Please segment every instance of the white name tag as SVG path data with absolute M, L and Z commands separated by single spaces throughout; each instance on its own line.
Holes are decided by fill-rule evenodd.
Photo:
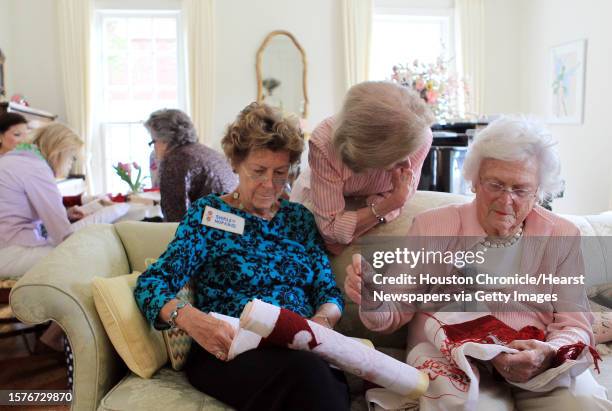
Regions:
M 206 206 L 204 212 L 202 224 L 207 226 L 242 235 L 244 231 L 245 219 L 230 213 L 224 212 L 210 206 Z

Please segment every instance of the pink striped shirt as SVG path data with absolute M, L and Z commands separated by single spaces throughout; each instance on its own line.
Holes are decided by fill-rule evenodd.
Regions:
M 332 139 L 334 118 L 330 117 L 318 125 L 309 141 L 310 188 L 304 188 L 304 197 L 309 199 L 313 206 L 312 211 L 314 215 L 320 232 L 328 246 L 332 244 L 350 244 L 355 238 L 355 232 L 357 221 L 357 211 L 346 211 L 346 197 L 361 197 L 366 199 L 366 203 L 376 203 L 389 195 L 393 189 L 391 172 L 383 169 L 373 169 L 360 173 L 355 173 L 344 164 L 333 145 Z M 414 177 L 413 187 L 409 190 L 408 199 L 412 196 L 416 190 L 420 177 L 422 166 L 432 143 L 431 133 L 426 143 L 409 156 Z M 389 214 L 389 219 L 399 215 L 399 209 Z

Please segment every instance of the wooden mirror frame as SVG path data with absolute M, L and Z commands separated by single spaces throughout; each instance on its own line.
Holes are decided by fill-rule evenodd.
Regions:
M 263 52 L 269 43 L 275 36 L 284 35 L 288 37 L 293 43 L 301 54 L 303 68 L 302 75 L 302 84 L 304 103 L 303 113 L 297 113 L 304 119 L 308 117 L 309 100 L 307 90 L 307 59 L 304 51 L 302 47 L 296 39 L 290 32 L 283 30 L 275 30 L 268 34 L 257 51 L 256 60 L 257 97 L 257 102 L 260 103 L 263 101 L 263 83 L 262 68 Z
M 0 97 L 6 97 L 6 80 L 5 73 L 4 69 L 5 57 L 2 51 L 1 49 L 0 52 Z M 0 102 L 2 99 L 0 98 Z

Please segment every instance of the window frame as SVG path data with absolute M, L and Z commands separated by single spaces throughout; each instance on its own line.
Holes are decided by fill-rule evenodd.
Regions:
M 374 5 L 372 16 L 372 27 L 378 18 L 394 18 L 399 19 L 407 17 L 414 18 L 414 20 L 437 20 L 447 23 L 442 25 L 443 29 L 443 34 L 447 40 L 445 58 L 450 62 L 449 67 L 452 72 L 457 74 L 459 69 L 457 65 L 456 47 L 455 14 L 454 4 L 446 2 L 439 7 L 435 8 L 429 7 L 417 7 L 416 2 L 408 2 L 411 4 L 401 5 L 396 2 L 383 1 L 379 0 Z M 371 43 L 371 47 L 376 46 Z M 368 63 L 372 64 L 372 60 Z
M 106 169 L 112 164 L 107 164 L 109 154 L 106 131 L 107 125 L 113 125 L 122 124 L 130 126 L 139 123 L 143 123 L 145 119 L 127 119 L 123 121 L 116 121 L 109 119 L 104 111 L 104 93 L 108 80 L 104 60 L 107 52 L 104 47 L 103 25 L 106 18 L 142 17 L 140 18 L 173 17 L 176 21 L 176 34 L 177 44 L 176 48 L 177 62 L 177 108 L 189 113 L 187 82 L 187 66 L 186 41 L 183 12 L 179 3 L 168 1 L 156 2 L 152 8 L 133 8 L 142 3 L 131 0 L 118 7 L 106 8 L 105 5 L 118 5 L 110 1 L 97 1 L 94 13 L 94 28 L 91 43 L 92 47 L 91 60 L 93 81 L 91 88 L 92 125 L 95 137 L 94 142 L 94 152 L 99 155 L 93 157 L 93 170 L 99 170 L 95 178 L 105 192 L 110 189 L 109 173 Z M 140 166 L 148 168 L 148 164 Z

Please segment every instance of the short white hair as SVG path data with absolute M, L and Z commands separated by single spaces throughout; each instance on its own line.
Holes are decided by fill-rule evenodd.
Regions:
M 487 158 L 505 161 L 522 161 L 535 157 L 539 167 L 538 182 L 539 180 L 538 196 L 540 200 L 555 196 L 563 190 L 563 181 L 560 174 L 561 169 L 559 155 L 556 148 L 557 143 L 553 138 L 551 133 L 537 120 L 523 116 L 504 116 L 494 121 L 481 131 L 476 134 L 466 156 L 463 167 L 463 174 L 466 180 L 473 184 L 478 179 L 482 160 Z

